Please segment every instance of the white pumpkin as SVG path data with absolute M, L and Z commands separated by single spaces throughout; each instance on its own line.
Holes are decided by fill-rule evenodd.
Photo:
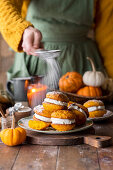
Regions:
M 87 57 L 87 58 L 90 62 L 92 66 L 92 71 L 86 71 L 83 76 L 83 80 L 84 84 L 89 86 L 98 87 L 102 86 L 105 80 L 105 77 L 103 73 L 99 71 L 96 71 L 96 69 L 93 62 L 91 58 Z

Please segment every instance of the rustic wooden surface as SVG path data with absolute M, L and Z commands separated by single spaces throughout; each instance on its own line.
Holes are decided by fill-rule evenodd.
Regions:
M 97 149 L 97 148 L 84 144 L 83 145 L 67 146 L 50 146 L 32 145 L 26 144 L 14 147 L 10 147 L 3 145 L 5 144 L 0 143 L 0 169 L 3 170 L 32 170 L 46 170 L 97 170 L 112 170 L 113 168 L 113 146 L 102 148 Z M 109 118 L 111 119 L 103 122 L 101 122 L 95 123 L 93 127 L 95 128 L 96 134 L 97 135 L 107 135 L 112 137 L 113 139 L 113 118 Z M 113 111 L 113 106 L 112 104 L 108 106 L 109 109 Z

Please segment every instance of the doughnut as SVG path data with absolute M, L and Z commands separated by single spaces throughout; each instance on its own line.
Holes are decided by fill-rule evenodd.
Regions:
M 43 130 L 47 128 L 48 126 L 48 124 L 42 121 L 36 120 L 29 120 L 28 124 L 30 128 L 38 130 Z
M 61 92 L 53 91 L 54 92 L 49 92 L 46 94 L 46 98 L 44 99 L 43 106 L 45 110 L 52 112 L 59 110 L 63 110 L 67 109 L 68 104 L 69 100 L 67 96 Z
M 72 102 L 74 103 L 69 104 L 68 109 L 73 111 L 76 116 L 76 125 L 81 125 L 85 124 L 88 117 L 89 116 L 88 109 L 84 106 L 80 104 L 76 103 Z
M 107 112 L 105 108 L 104 103 L 100 100 L 88 100 L 88 101 L 84 103 L 84 106 L 88 109 L 89 115 L 90 118 L 101 117 Z
M 46 125 L 50 125 L 51 123 L 51 112 L 48 111 L 44 109 L 42 105 L 37 105 L 39 106 L 34 107 L 34 113 L 36 114 L 33 115 L 33 119 L 37 121 L 39 120 L 44 122 L 48 124 Z
M 71 111 L 67 110 L 58 110 L 54 112 L 51 114 L 51 119 L 52 123 L 51 126 L 55 129 L 59 131 L 68 131 L 73 129 L 76 125 L 76 118 L 75 114 Z

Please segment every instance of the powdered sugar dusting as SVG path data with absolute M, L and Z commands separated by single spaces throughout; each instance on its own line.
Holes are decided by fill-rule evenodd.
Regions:
M 113 166 L 113 162 L 112 157 L 108 156 L 103 156 L 105 157 L 101 158 L 101 161 L 108 166 Z
M 53 95 L 60 94 L 66 97 L 68 96 L 63 93 L 58 91 L 50 91 L 52 92 L 48 92 L 47 95 Z
M 53 91 L 46 93 L 52 95 L 59 94 L 64 94 L 61 92 L 56 91 Z
M 94 100 L 89 100 L 86 102 L 84 103 L 92 102 L 90 101 L 100 103 L 104 105 L 104 103 L 100 100 L 92 99 Z
M 42 112 L 44 110 L 43 105 L 37 105 L 39 106 L 35 106 L 33 110 L 35 112 Z

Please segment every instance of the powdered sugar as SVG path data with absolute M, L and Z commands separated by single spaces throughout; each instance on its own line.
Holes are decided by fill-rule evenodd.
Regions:
M 100 103 L 104 105 L 104 103 L 100 100 L 92 99 L 94 100 L 89 100 L 86 102 L 85 103 L 91 102 L 95 102 Z
M 52 91 L 47 93 L 49 95 L 51 95 L 62 94 L 64 93 L 56 91 Z
M 37 105 L 39 106 L 35 106 L 33 110 L 35 111 L 33 112 L 42 112 L 44 110 L 43 105 Z
M 48 92 L 47 95 L 55 95 L 60 94 L 66 97 L 67 97 L 67 95 L 59 91 L 50 91 L 52 92 Z

